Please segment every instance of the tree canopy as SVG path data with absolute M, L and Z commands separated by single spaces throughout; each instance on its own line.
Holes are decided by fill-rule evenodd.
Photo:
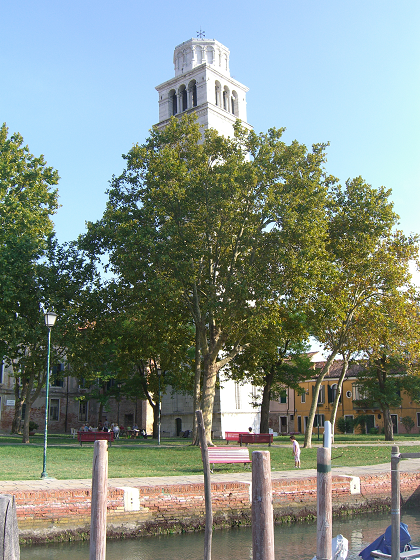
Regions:
M 166 300 L 187 310 L 196 330 L 203 368 L 202 406 L 207 438 L 210 442 L 215 385 L 218 371 L 249 343 L 252 318 L 267 301 L 293 294 L 306 298 L 322 272 L 321 258 L 324 248 L 325 229 L 324 210 L 328 184 L 334 180 L 324 174 L 323 165 L 325 160 L 324 145 L 315 145 L 310 152 L 296 141 L 287 146 L 281 139 L 283 130 L 270 129 L 266 134 L 247 133 L 237 124 L 234 138 L 223 138 L 213 130 L 201 131 L 193 115 L 179 119 L 172 119 L 163 131 L 153 130 L 145 145 L 135 145 L 126 156 L 127 169 L 112 181 L 106 210 L 100 222 L 90 224 L 86 239 L 95 253 L 108 252 L 113 272 L 135 291 L 145 284 L 163 291 Z

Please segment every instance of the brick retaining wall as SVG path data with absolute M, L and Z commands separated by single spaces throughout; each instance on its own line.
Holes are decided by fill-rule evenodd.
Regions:
M 108 494 L 108 528 L 110 536 L 138 536 L 168 532 L 201 530 L 204 526 L 204 484 L 175 484 L 163 486 L 139 487 L 134 489 L 110 488 Z M 36 541 L 87 538 L 90 526 L 90 489 L 14 492 L 17 505 L 18 524 L 22 538 Z M 390 473 L 382 475 L 365 476 L 360 479 L 360 493 L 350 493 L 350 477 L 333 476 L 333 506 L 334 514 L 380 510 L 390 506 L 391 492 Z M 282 522 L 316 517 L 316 476 L 303 479 L 272 479 L 275 521 Z M 212 499 L 215 527 L 250 524 L 251 517 L 250 484 L 241 482 L 212 484 Z M 420 491 L 420 473 L 400 473 L 400 485 L 403 505 L 414 502 L 418 506 Z M 129 501 L 131 492 L 137 500 Z

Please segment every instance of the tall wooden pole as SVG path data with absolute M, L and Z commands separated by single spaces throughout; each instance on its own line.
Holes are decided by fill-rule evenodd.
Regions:
M 106 532 L 107 510 L 108 461 L 108 442 L 105 440 L 97 440 L 94 444 L 93 469 L 92 478 L 91 524 L 90 539 L 90 560 L 105 560 L 106 556 Z
M 274 528 L 271 478 L 270 451 L 254 451 L 252 454 L 252 524 L 253 546 L 253 560 L 274 560 Z
M 318 560 L 331 560 L 332 556 L 332 485 L 331 462 L 331 452 L 330 448 L 322 447 L 317 450 L 317 551 L 316 555 Z
M 211 490 L 210 467 L 207 442 L 205 435 L 205 431 L 202 413 L 201 409 L 196 411 L 198 433 L 201 449 L 204 477 L 205 505 L 206 520 L 205 525 L 204 560 L 211 560 L 211 552 L 212 538 L 213 522 L 212 505 Z
M 400 560 L 400 488 L 399 465 L 400 455 L 398 446 L 392 446 L 391 455 L 391 522 L 392 530 L 391 556 L 392 560 Z

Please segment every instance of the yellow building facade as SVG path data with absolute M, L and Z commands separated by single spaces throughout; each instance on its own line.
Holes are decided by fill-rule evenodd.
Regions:
M 356 402 L 364 397 L 359 387 L 357 374 L 362 366 L 354 365 L 349 368 L 344 381 L 339 405 L 336 418 L 335 432 L 339 432 L 337 425 L 337 419 L 343 416 L 345 420 L 352 420 L 357 416 L 363 414 L 366 418 L 366 433 L 370 432 L 372 428 L 377 428 L 380 434 L 383 430 L 384 423 L 382 410 L 378 407 L 368 409 L 361 406 Z M 335 361 L 329 373 L 325 378 L 321 386 L 313 429 L 313 434 L 323 434 L 325 421 L 330 420 L 338 382 L 342 369 L 342 361 Z M 401 406 L 390 410 L 395 433 L 420 433 L 420 406 L 412 400 L 408 394 L 403 391 Z M 296 393 L 294 399 L 293 421 L 289 426 L 289 432 L 305 433 L 316 379 L 314 378 L 299 385 L 305 392 L 300 395 Z M 412 419 L 413 427 L 407 430 L 407 420 L 402 420 L 408 417 Z M 318 370 L 323 366 L 323 362 L 314 362 L 314 369 Z M 356 427 L 355 431 L 360 433 L 360 428 Z

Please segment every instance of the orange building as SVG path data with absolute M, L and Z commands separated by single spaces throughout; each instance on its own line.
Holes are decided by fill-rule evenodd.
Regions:
M 307 425 L 316 378 L 300 383 L 300 387 L 304 389 L 304 393 L 300 395 L 291 389 L 286 389 L 283 402 L 272 401 L 270 405 L 270 428 L 280 433 L 305 433 Z M 366 432 L 369 433 L 372 428 L 377 428 L 381 434 L 384 425 L 382 411 L 378 405 L 368 409 L 363 407 L 358 403 L 363 397 L 358 382 L 358 375 L 363 366 L 354 364 L 349 367 L 344 380 L 340 402 L 337 410 L 335 431 L 338 432 L 337 421 L 341 416 L 348 420 L 352 420 L 357 416 L 363 414 L 366 420 Z M 330 420 L 338 382 L 344 363 L 340 360 L 336 360 L 322 382 L 312 434 L 323 433 L 324 421 Z M 401 406 L 396 408 L 391 408 L 391 417 L 394 428 L 394 433 L 420 433 L 420 405 L 414 402 L 408 394 L 403 391 Z M 322 368 L 325 362 L 320 353 L 311 353 L 311 360 L 314 364 L 314 371 Z M 402 422 L 405 417 L 410 417 L 415 425 L 408 431 Z M 355 429 L 360 432 L 360 427 Z

